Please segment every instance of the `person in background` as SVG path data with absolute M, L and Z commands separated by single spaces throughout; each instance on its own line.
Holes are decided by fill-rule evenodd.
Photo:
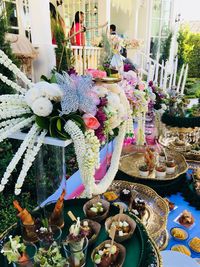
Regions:
M 111 24 L 110 27 L 110 35 L 117 35 L 116 26 L 117 25 Z M 123 57 L 127 58 L 127 51 L 125 47 L 122 47 L 120 51 L 120 53 Z
M 52 44 L 56 44 L 57 43 L 56 40 L 56 34 L 58 30 L 61 32 L 65 39 L 66 35 L 66 27 L 65 23 L 63 19 L 57 11 L 55 6 L 51 3 L 50 4 L 50 12 L 51 26 L 52 40 Z
M 75 17 L 74 21 L 70 30 L 69 36 L 71 36 L 75 33 L 81 31 L 79 30 L 83 31 L 79 33 L 72 38 L 70 40 L 72 45 L 79 46 L 84 46 L 85 44 L 85 38 L 84 31 L 85 33 L 85 28 L 83 24 L 84 20 L 84 13 L 81 11 L 77 11 L 75 15 Z
M 110 26 L 110 34 L 112 35 L 116 35 L 117 34 L 116 31 L 116 25 L 112 24 Z

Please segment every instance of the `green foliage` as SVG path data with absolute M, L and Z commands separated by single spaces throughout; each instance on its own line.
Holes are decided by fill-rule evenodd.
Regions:
M 13 202 L 16 198 L 16 196 L 7 193 L 6 195 L 5 195 L 1 193 L 0 196 L 0 222 L 1 220 L 0 229 L 0 233 L 4 232 L 6 229 L 16 222 L 17 222 L 17 212 L 13 205 Z M 26 207 L 27 209 L 31 211 L 36 205 L 36 204 L 29 193 L 22 193 L 18 198 L 18 200 L 20 203 L 22 207 Z
M 199 98 L 200 96 L 200 79 L 196 78 L 188 78 L 186 82 L 185 90 L 185 94 L 187 97 L 188 98 Z
M 64 33 L 62 29 L 58 24 L 55 29 L 55 33 L 56 39 L 57 48 L 55 48 L 56 56 L 56 70 L 61 73 L 63 71 L 67 71 L 73 68 L 74 66 L 75 60 L 71 49 L 66 47 L 65 37 Z
M 188 63 L 189 65 L 188 77 L 193 77 L 200 78 L 200 34 L 190 32 L 189 28 L 187 27 L 182 27 L 179 32 L 178 40 L 178 66 L 179 70 L 184 63 Z
M 190 39 L 189 41 L 191 45 L 192 49 L 190 51 L 189 49 L 187 60 L 189 64 L 188 78 L 189 77 L 196 77 L 200 78 L 200 34 L 192 34 L 190 35 Z
M 10 59 L 16 64 L 18 64 L 18 62 L 16 58 L 13 54 L 11 48 L 10 43 L 5 40 L 5 35 L 8 30 L 6 20 L 4 16 L 2 15 L 0 15 L 0 49 L 5 52 Z M 0 95 L 3 94 L 9 94 L 14 93 L 14 90 L 9 86 L 1 82 L 0 85 Z M 1 63 L 0 65 L 0 73 L 6 76 L 7 78 L 8 76 L 10 80 L 15 80 L 13 73 L 2 65 Z

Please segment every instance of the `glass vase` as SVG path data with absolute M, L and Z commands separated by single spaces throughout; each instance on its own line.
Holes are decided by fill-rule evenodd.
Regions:
M 36 185 L 37 197 L 37 201 L 39 206 L 44 206 L 47 202 L 52 201 L 56 201 L 59 197 L 61 193 L 63 188 L 65 188 L 66 184 L 66 177 L 65 154 L 65 146 L 59 146 L 55 144 L 55 145 L 44 144 L 41 148 L 37 156 L 34 164 L 35 166 Z

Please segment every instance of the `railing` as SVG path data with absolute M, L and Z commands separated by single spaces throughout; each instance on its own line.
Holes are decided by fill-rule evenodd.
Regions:
M 140 51 L 137 55 L 137 63 L 141 68 L 141 70 L 142 74 L 146 76 L 146 80 L 148 81 L 153 80 L 157 85 L 165 90 L 172 87 L 172 86 L 176 86 L 177 70 L 178 60 L 177 56 L 174 60 L 172 65 L 167 61 L 165 62 L 162 60 L 161 64 L 155 60 L 141 52 Z
M 87 46 L 83 47 L 84 46 L 73 46 L 70 48 L 72 48 L 75 59 L 75 67 L 76 71 L 80 74 L 84 74 L 85 70 L 89 68 L 93 68 L 96 69 L 99 65 L 101 54 L 102 48 L 96 47 L 91 47 Z

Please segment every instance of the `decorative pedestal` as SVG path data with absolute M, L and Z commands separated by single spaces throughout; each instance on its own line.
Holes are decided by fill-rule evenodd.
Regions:
M 50 202 L 54 202 L 58 199 L 65 187 L 66 193 L 65 199 L 70 199 L 74 198 L 79 197 L 84 190 L 84 188 L 81 177 L 79 171 L 77 171 L 70 177 L 66 180 L 66 160 L 65 155 L 69 145 L 72 144 L 72 140 L 61 141 L 61 140 L 49 137 L 46 137 L 43 145 L 34 163 L 35 171 L 36 183 L 37 199 L 38 205 L 43 207 L 46 203 Z M 100 181 L 105 174 L 110 163 L 111 157 L 114 147 L 114 141 L 111 141 L 102 148 L 100 152 L 100 168 L 96 172 L 95 176 L 96 182 Z M 9 138 L 20 140 L 24 140 L 26 134 L 19 132 L 9 137 Z

